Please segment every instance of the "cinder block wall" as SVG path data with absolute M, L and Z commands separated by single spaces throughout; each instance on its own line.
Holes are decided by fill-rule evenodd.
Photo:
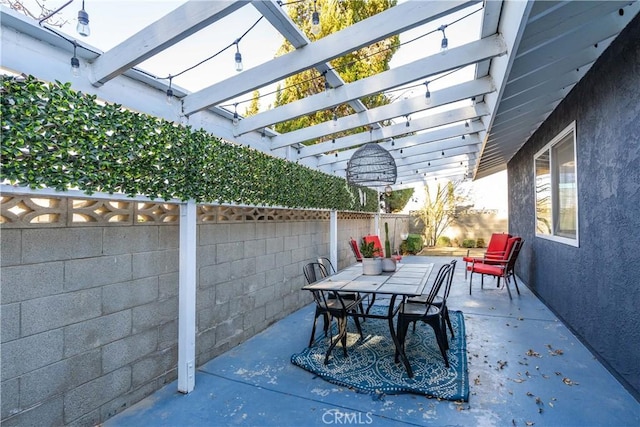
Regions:
M 98 207 L 112 206 L 107 202 L 99 202 L 90 214 L 78 215 L 73 202 L 60 199 L 48 207 L 49 221 L 31 222 L 36 215 L 13 215 L 7 209 L 20 204 L 17 200 L 3 202 L 1 238 L 1 353 L 2 425 L 96 425 L 123 410 L 177 378 L 177 364 L 179 229 L 175 208 L 168 205 L 146 206 L 154 215 L 142 215 L 144 222 L 135 221 L 141 214 L 136 203 L 118 204 L 118 221 L 112 222 L 113 214 Z M 301 266 L 329 252 L 329 213 L 321 212 L 219 207 L 212 217 L 211 210 L 201 213 L 197 233 L 197 327 L 196 358 L 199 365 L 237 345 L 288 314 L 311 302 L 310 296 L 299 289 L 304 283 Z M 347 243 L 349 236 L 357 237 L 371 232 L 372 215 L 341 212 L 339 216 L 339 268 L 355 261 Z M 27 197 L 19 201 L 37 209 Z

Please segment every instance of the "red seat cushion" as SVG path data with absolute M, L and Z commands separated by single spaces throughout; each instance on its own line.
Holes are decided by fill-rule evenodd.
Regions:
M 496 265 L 487 264 L 481 263 L 477 263 L 473 265 L 473 272 L 483 274 L 488 274 L 496 276 L 501 276 L 503 271 L 503 267 Z

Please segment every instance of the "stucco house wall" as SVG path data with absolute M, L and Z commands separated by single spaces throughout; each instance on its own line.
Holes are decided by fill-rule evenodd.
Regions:
M 523 236 L 525 242 L 517 266 L 517 273 L 541 298 L 596 354 L 637 398 L 640 393 L 640 270 L 640 16 L 636 16 L 585 76 L 572 90 L 508 164 L 509 206 L 509 232 Z M 576 143 L 578 198 L 579 248 L 535 236 L 535 208 L 534 155 L 574 120 L 576 125 Z

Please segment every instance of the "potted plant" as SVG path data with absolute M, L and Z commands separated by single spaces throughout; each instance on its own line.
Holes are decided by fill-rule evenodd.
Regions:
M 382 273 L 382 258 L 379 257 L 379 249 L 374 246 L 374 242 L 365 242 L 364 237 L 361 242 L 360 249 L 363 258 L 362 262 L 364 275 L 378 275 Z
M 389 238 L 389 229 L 388 224 L 389 223 L 385 222 L 385 257 L 382 262 L 382 270 L 386 272 L 394 272 L 396 269 L 396 259 L 393 258 L 391 252 L 391 246 Z

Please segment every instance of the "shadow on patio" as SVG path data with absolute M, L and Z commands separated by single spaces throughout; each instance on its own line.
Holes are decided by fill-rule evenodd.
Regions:
M 310 305 L 292 314 L 246 342 L 200 367 L 197 372 L 195 390 L 187 395 L 179 394 L 174 382 L 106 422 L 104 426 L 202 426 L 206 425 L 299 426 L 335 424 L 396 425 L 525 426 L 636 426 L 640 424 L 640 405 L 551 312 L 520 282 L 521 295 L 510 301 L 505 289 L 497 289 L 490 279 L 485 280 L 485 288 L 481 291 L 479 278 L 474 277 L 473 295 L 469 295 L 468 281 L 464 280 L 464 264 L 459 260 L 449 301 L 450 309 L 463 311 L 466 324 L 470 387 L 469 403 L 454 403 L 411 394 L 376 396 L 356 392 L 327 382 L 292 364 L 289 358 L 307 345 L 315 307 Z M 436 267 L 452 258 L 445 257 L 406 257 L 403 262 L 434 262 Z

